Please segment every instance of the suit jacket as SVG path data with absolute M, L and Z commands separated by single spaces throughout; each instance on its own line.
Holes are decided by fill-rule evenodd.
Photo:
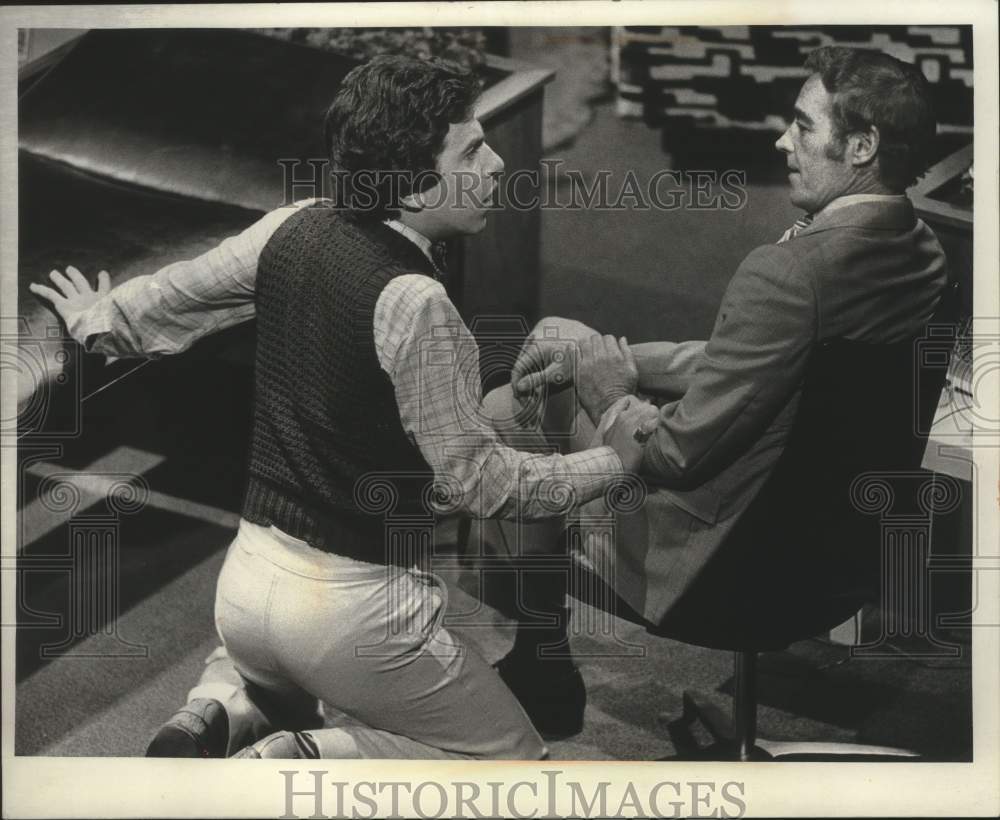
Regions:
M 910 200 L 861 201 L 822 211 L 809 227 L 787 242 L 755 248 L 742 262 L 727 288 L 708 342 L 636 344 L 640 391 L 661 397 L 660 426 L 646 447 L 643 472 L 652 492 L 638 513 L 617 515 L 615 545 L 599 538 L 586 538 L 588 556 L 627 604 L 655 625 L 662 619 L 728 537 L 761 488 L 781 454 L 795 417 L 805 366 L 816 344 L 831 337 L 871 342 L 901 341 L 916 334 L 930 320 L 948 278 L 943 252 L 933 232 L 915 216 Z M 580 511 L 582 520 L 602 511 L 594 501 Z

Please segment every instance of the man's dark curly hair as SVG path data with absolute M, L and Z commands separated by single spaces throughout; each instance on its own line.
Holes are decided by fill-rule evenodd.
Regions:
M 825 46 L 810 52 L 804 65 L 819 76 L 825 89 L 833 95 L 832 114 L 837 137 L 842 140 L 847 134 L 867 130 L 873 124 L 879 131 L 878 170 L 881 181 L 891 190 L 901 192 L 914 183 L 927 168 L 936 131 L 936 123 L 929 84 L 918 68 L 881 52 L 844 47 Z
M 345 78 L 325 118 L 325 136 L 333 170 L 337 204 L 374 218 L 383 218 L 398 210 L 399 200 L 411 193 L 432 187 L 437 178 L 436 167 L 450 124 L 464 122 L 473 116 L 474 105 L 480 94 L 480 83 L 472 73 L 456 65 L 440 60 L 425 61 L 401 56 L 383 55 L 355 68 Z

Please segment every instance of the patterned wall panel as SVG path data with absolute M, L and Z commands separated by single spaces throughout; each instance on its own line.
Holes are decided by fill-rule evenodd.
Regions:
M 918 65 L 932 85 L 941 133 L 949 142 L 971 139 L 973 103 L 972 27 L 880 26 L 782 27 L 765 26 L 687 27 L 618 27 L 613 31 L 613 79 L 617 86 L 617 112 L 622 116 L 643 118 L 649 125 L 664 128 L 664 146 L 699 137 L 710 141 L 733 132 L 762 137 L 780 134 L 807 72 L 802 66 L 807 53 L 824 44 L 877 49 Z

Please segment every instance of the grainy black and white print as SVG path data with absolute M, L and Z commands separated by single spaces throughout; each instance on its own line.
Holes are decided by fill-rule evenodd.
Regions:
M 997 288 L 997 18 L 990 0 L 769 9 L 750 3 L 590 2 L 11 7 L 0 13 L 5 53 L 1 171 L 4 816 L 556 817 L 993 816 L 1000 810 L 998 497 L 1000 322 Z

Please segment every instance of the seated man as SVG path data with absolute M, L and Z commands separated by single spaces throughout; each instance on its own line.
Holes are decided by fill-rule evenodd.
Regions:
M 661 624 L 731 534 L 773 470 L 794 422 L 806 362 L 821 341 L 837 338 L 879 343 L 905 340 L 919 333 L 934 313 L 947 280 L 944 254 L 933 232 L 917 218 L 904 190 L 926 169 L 935 126 L 927 84 L 917 68 L 881 53 L 825 46 L 809 54 L 805 65 L 813 71 L 798 94 L 793 121 L 775 145 L 787 157 L 791 202 L 807 214 L 775 244 L 758 247 L 744 259 L 727 287 L 709 341 L 633 345 L 636 367 L 631 367 L 623 353 L 577 322 L 544 318 L 532 333 L 535 339 L 516 364 L 512 386 L 486 397 L 498 417 L 512 418 L 511 404 L 548 381 L 554 390 L 574 377 L 581 413 L 576 420 L 576 445 L 587 441 L 594 422 L 613 401 L 638 391 L 659 396 L 659 426 L 645 447 L 642 473 L 655 488 L 640 513 L 618 516 L 615 555 L 595 558 L 604 568 L 613 567 L 611 582 L 619 596 L 650 623 Z M 546 328 L 580 340 L 575 357 L 556 356 L 564 346 L 544 343 Z M 526 445 L 524 431 L 508 439 Z
M 382 56 L 346 76 L 327 115 L 327 131 L 334 167 L 345 172 L 347 208 L 323 200 L 276 210 L 212 251 L 109 290 L 105 275 L 95 293 L 77 270 L 51 274 L 58 291 L 36 285 L 31 290 L 53 302 L 75 337 L 92 349 L 114 355 L 151 355 L 180 351 L 205 333 L 257 315 L 253 428 L 241 524 L 219 576 L 215 623 L 226 650 L 214 653 L 187 706 L 157 733 L 148 754 L 159 756 L 222 756 L 239 748 L 244 757 L 435 757 L 540 758 L 546 747 L 504 680 L 443 624 L 448 592 L 419 556 L 400 545 L 373 511 L 382 492 L 394 496 L 399 510 L 425 519 L 442 507 L 465 516 L 540 519 L 566 513 L 575 500 L 588 501 L 640 464 L 642 432 L 656 420 L 652 406 L 626 398 L 606 414 L 595 447 L 581 454 L 539 456 L 506 448 L 482 419 L 478 349 L 441 284 L 433 243 L 483 230 L 501 160 L 488 145 L 472 110 L 480 88 L 472 75 L 441 63 Z M 339 714 L 337 727 L 319 728 L 318 701 Z M 561 497 L 550 488 L 566 484 L 572 491 Z

